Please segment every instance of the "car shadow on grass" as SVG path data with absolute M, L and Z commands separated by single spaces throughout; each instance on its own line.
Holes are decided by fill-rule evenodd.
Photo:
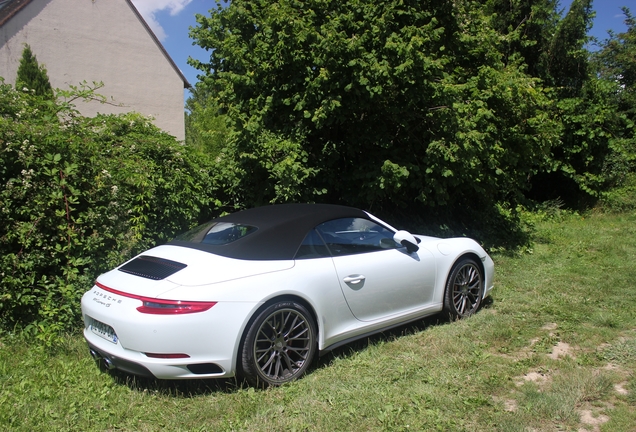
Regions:
M 116 384 L 128 386 L 132 391 L 171 396 L 182 398 L 188 398 L 219 393 L 233 393 L 244 386 L 236 378 L 197 379 L 179 380 L 163 380 L 152 377 L 147 377 L 137 376 L 117 370 L 106 370 L 100 366 L 101 371 L 109 374 Z
M 307 372 L 310 373 L 314 370 L 327 367 L 336 359 L 346 359 L 374 345 L 389 342 L 405 336 L 422 332 L 432 327 L 449 324 L 451 320 L 442 313 L 431 316 L 396 327 L 355 340 L 325 353 L 315 361 L 313 367 Z
M 382 343 L 397 339 L 401 337 L 422 332 L 430 327 L 451 324 L 453 320 L 449 316 L 442 313 L 433 315 L 380 332 L 348 343 L 324 354 L 318 359 L 308 373 L 318 368 L 325 367 L 331 363 L 336 358 L 346 358 L 366 348 L 371 345 Z M 492 307 L 493 303 L 492 295 L 483 300 L 477 313 L 483 309 L 488 309 Z
M 245 382 L 236 378 L 194 379 L 190 380 L 162 380 L 150 377 L 135 376 L 118 370 L 107 370 L 100 364 L 100 368 L 104 373 L 108 373 L 117 384 L 124 385 L 137 392 L 144 392 L 182 398 L 190 398 L 219 393 L 232 393 L 251 387 Z M 450 324 L 451 320 L 442 313 L 405 324 L 347 343 L 316 358 L 308 370 L 307 375 L 311 374 L 315 371 L 329 366 L 336 359 L 345 359 L 373 345 L 391 341 L 407 335 L 423 332 L 430 327 Z M 479 309 L 489 309 L 493 303 L 492 297 L 487 297 Z

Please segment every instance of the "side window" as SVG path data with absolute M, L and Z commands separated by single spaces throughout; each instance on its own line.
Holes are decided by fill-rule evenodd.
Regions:
M 394 249 L 402 246 L 393 240 L 394 232 L 372 221 L 361 218 L 344 218 L 326 222 L 317 226 L 316 229 L 327 245 L 329 250 L 333 256 L 338 256 L 371 252 L 389 249 Z
M 223 222 L 211 221 L 207 223 L 194 228 L 187 232 L 178 235 L 174 240 L 215 245 L 223 245 L 231 243 L 244 237 L 256 231 L 258 227 L 230 222 Z
M 307 235 L 301 244 L 295 256 L 295 259 L 306 259 L 327 257 L 331 256 L 325 244 L 322 240 L 314 228 Z

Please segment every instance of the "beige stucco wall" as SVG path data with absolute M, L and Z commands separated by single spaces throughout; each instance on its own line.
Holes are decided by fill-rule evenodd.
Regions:
M 184 140 L 184 84 L 182 79 L 125 0 L 33 0 L 0 28 L 0 76 L 5 77 L 5 82 L 14 84 L 24 44 L 29 44 L 39 63 L 46 66 L 52 87 L 67 89 L 69 84 L 76 85 L 83 81 L 101 81 L 105 85 L 97 92 L 108 97 L 110 102 L 119 106 L 95 102 L 83 103 L 78 101 L 77 106 L 84 116 L 92 116 L 98 113 L 119 113 L 134 111 L 154 117 L 156 125 L 180 140 Z

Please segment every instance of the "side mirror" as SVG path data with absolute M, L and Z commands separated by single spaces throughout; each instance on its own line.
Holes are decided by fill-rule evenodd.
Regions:
M 401 230 L 395 233 L 393 238 L 395 242 L 400 244 L 405 247 L 410 254 L 419 250 L 419 246 L 416 244 L 418 243 L 414 236 L 407 231 Z

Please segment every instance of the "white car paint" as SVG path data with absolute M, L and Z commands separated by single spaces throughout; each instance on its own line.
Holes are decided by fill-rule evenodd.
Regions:
M 205 312 L 179 315 L 158 315 L 144 314 L 137 311 L 142 301 L 108 291 L 96 285 L 82 297 L 82 311 L 85 322 L 84 335 L 90 346 L 118 361 L 126 361 L 141 365 L 156 377 L 169 379 L 184 378 L 230 377 L 236 374 L 241 341 L 250 319 L 267 301 L 284 296 L 292 296 L 305 302 L 315 315 L 318 332 L 318 349 L 322 351 L 331 349 L 346 341 L 442 311 L 446 278 L 459 258 L 468 254 L 478 257 L 484 268 L 484 298 L 490 293 L 493 285 L 494 263 L 476 242 L 467 238 L 441 239 L 425 236 L 414 236 L 420 240 L 418 252 L 410 254 L 403 248 L 344 256 L 301 260 L 263 261 L 247 261 L 223 257 L 198 250 L 175 246 L 159 246 L 142 254 L 179 261 L 188 267 L 160 281 L 141 278 L 115 269 L 100 276 L 96 282 L 113 289 L 140 296 L 187 301 L 213 301 L 217 304 Z M 108 341 L 91 330 L 92 319 L 112 327 L 117 336 L 116 342 Z M 220 371 L 212 373 L 192 373 L 186 365 L 209 363 L 219 365 Z M 145 353 L 185 353 L 189 358 L 167 359 L 150 357 Z
M 433 302 L 434 284 L 436 277 L 436 269 L 434 257 L 428 250 L 422 249 L 414 253 L 409 253 L 403 248 L 363 254 L 364 259 L 359 255 L 349 255 L 332 258 L 336 269 L 344 296 L 354 316 L 361 321 L 374 321 L 384 319 L 393 315 L 399 315 L 423 308 Z M 387 265 L 392 271 L 386 271 Z M 349 282 L 347 278 L 354 279 Z

